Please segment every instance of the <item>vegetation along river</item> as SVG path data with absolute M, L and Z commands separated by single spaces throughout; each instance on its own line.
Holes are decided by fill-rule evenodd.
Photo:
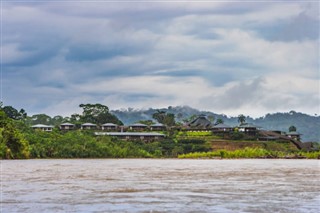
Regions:
M 1 212 L 154 212 L 272 212 L 312 212 L 316 213 L 320 212 L 320 160 L 253 159 L 247 160 L 190 160 L 168 159 L 91 159 L 87 160 L 79 159 L 66 160 L 54 159 L 44 160 L 1 160 Z

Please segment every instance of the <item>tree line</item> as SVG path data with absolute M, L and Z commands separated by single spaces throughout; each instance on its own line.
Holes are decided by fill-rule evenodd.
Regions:
M 65 132 L 60 131 L 56 128 L 51 132 L 45 132 L 31 129 L 30 125 L 36 123 L 59 125 L 62 122 L 72 122 L 77 125 L 86 122 L 90 122 L 98 124 L 111 123 L 122 125 L 122 122 L 115 116 L 110 113 L 108 107 L 100 104 L 81 104 L 79 105 L 83 110 L 82 114 L 74 114 L 70 117 L 64 118 L 60 116 L 51 117 L 47 115 L 43 114 L 36 115 L 29 117 L 23 109 L 17 110 L 10 106 L 0 107 L 0 159 L 7 159 L 45 158 L 105 158 L 148 157 L 176 157 L 180 154 L 185 154 L 191 152 L 203 152 L 210 151 L 210 144 L 203 140 L 184 139 L 176 140 L 169 138 L 162 141 L 156 141 L 147 143 L 140 141 L 123 141 L 117 138 L 105 136 L 94 136 L 93 132 L 80 130 Z M 159 117 L 155 116 L 158 121 L 166 124 L 173 125 L 174 116 L 160 112 Z

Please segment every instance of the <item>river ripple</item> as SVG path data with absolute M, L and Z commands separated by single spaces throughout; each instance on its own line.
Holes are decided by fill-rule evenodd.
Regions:
M 55 160 L 21 160 L 1 161 L 1 212 L 154 212 L 275 212 L 312 212 L 316 213 L 320 212 L 320 165 L 318 160 L 272 160 L 268 159 L 244 160 L 188 160 L 166 159 L 91 159 Z

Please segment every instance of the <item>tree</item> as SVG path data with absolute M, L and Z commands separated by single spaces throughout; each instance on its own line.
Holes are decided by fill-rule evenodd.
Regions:
M 26 118 L 27 116 L 27 114 L 24 109 L 20 109 L 20 111 L 19 111 L 13 107 L 11 106 L 6 106 L 1 109 L 6 113 L 6 114 L 9 118 L 17 120 L 21 120 Z
M 181 120 L 183 118 L 183 114 L 179 112 L 176 117 L 177 117 L 178 120 Z
M 223 124 L 224 122 L 224 120 L 220 118 L 218 118 L 215 124 L 217 125 L 218 124 Z
M 242 114 L 241 113 L 238 117 L 238 122 L 241 124 L 245 123 L 246 119 L 246 117 Z
M 164 118 L 165 120 L 166 112 L 164 111 L 158 110 L 154 113 L 153 113 L 152 117 L 160 123 L 164 123 Z
M 37 115 L 33 115 L 31 118 L 32 122 L 32 124 L 43 124 L 48 125 L 52 124 L 52 118 L 49 116 L 45 114 L 35 114 Z
M 175 124 L 175 115 L 172 113 L 167 113 L 165 118 L 164 121 L 163 125 L 164 124 L 168 126 L 174 126 Z
M 292 126 L 289 127 L 289 132 L 296 132 L 297 130 L 297 128 L 296 127 L 292 125 Z
M 70 122 L 78 122 L 81 118 L 81 116 L 80 115 L 75 113 L 74 115 L 73 113 L 69 119 Z
M 151 116 L 160 123 L 165 124 L 163 125 L 171 126 L 175 125 L 175 117 L 173 113 L 167 113 L 164 111 L 158 110 Z
M 13 121 L 9 118 L 8 117 L 4 111 L 0 109 L 0 158 L 2 159 L 4 158 L 9 159 L 14 158 L 12 159 L 28 158 L 29 156 L 29 144 L 28 142 L 15 126 Z
M 155 123 L 151 120 L 141 120 L 136 123 L 139 123 L 144 124 L 149 126 L 154 124 Z
M 109 108 L 107 106 L 100 104 L 96 103 L 98 104 L 80 104 L 79 107 L 83 108 L 83 112 L 81 116 L 80 115 L 80 120 L 83 122 L 89 122 L 97 124 L 110 123 L 114 123 L 119 125 L 123 125 L 123 123 L 114 115 L 109 112 Z

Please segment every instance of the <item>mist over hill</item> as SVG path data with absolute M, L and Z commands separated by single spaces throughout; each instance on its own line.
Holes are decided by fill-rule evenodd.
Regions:
M 313 116 L 298 112 L 291 111 L 286 113 L 279 112 L 273 113 L 269 113 L 262 117 L 258 118 L 252 118 L 248 116 L 246 118 L 246 122 L 253 123 L 267 130 L 279 130 L 287 132 L 289 127 L 293 125 L 296 127 L 298 132 L 302 134 L 302 141 L 306 142 L 307 141 L 320 142 L 320 116 Z M 213 116 L 215 120 L 219 119 L 219 118 L 223 119 L 224 123 L 231 126 L 235 126 L 238 125 L 238 117 L 229 117 L 229 116 L 208 111 L 202 111 L 192 108 L 188 106 L 178 106 L 174 107 L 170 106 L 168 108 L 164 108 L 156 109 L 150 108 L 145 110 L 129 108 L 129 109 L 114 110 L 110 112 L 119 118 L 126 125 L 134 123 L 143 120 L 153 120 L 152 115 L 158 110 L 162 110 L 171 113 L 175 114 L 176 121 L 182 123 L 189 119 L 195 115 L 204 114 L 211 117 Z

